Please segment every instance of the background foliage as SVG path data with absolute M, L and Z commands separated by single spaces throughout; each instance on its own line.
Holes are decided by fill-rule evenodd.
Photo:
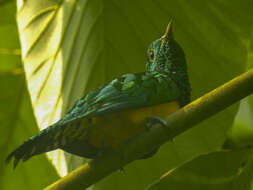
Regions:
M 0 81 L 1 95 L 0 120 L 3 137 L 0 141 L 1 152 L 0 169 L 5 174 L 0 177 L 0 189 L 40 189 L 56 180 L 58 174 L 63 175 L 79 165 L 84 160 L 70 155 L 65 156 L 61 150 L 51 153 L 50 158 L 56 167 L 57 173 L 44 155 L 38 156 L 25 163 L 21 163 L 13 173 L 10 166 L 4 166 L 4 159 L 8 152 L 38 131 L 33 114 L 34 113 L 39 127 L 43 128 L 60 118 L 83 93 L 104 83 L 123 73 L 143 71 L 145 67 L 146 49 L 149 44 L 162 35 L 170 18 L 174 18 L 174 34 L 176 39 L 184 48 L 188 64 L 190 80 L 192 85 L 192 98 L 194 99 L 215 88 L 251 67 L 252 63 L 252 15 L 253 3 L 249 0 L 241 2 L 234 0 L 210 0 L 206 1 L 196 0 L 189 1 L 183 0 L 175 1 L 155 0 L 120 1 L 112 0 L 107 1 L 99 0 L 46 0 L 39 4 L 36 0 L 17 0 L 17 12 L 14 1 L 0 3 Z M 173 184 L 173 188 L 203 189 L 203 185 L 210 188 L 228 189 L 234 184 L 243 184 L 238 189 L 249 189 L 251 182 L 252 156 L 250 150 L 236 150 L 225 152 L 218 151 L 226 139 L 228 129 L 233 126 L 229 131 L 229 138 L 226 142 L 234 147 L 246 146 L 252 142 L 252 126 L 250 122 L 252 115 L 251 98 L 241 108 L 234 123 L 234 119 L 238 109 L 237 104 L 211 118 L 176 138 L 174 143 L 168 143 L 161 148 L 158 154 L 149 159 L 135 162 L 125 168 L 126 173 L 117 172 L 95 185 L 91 189 L 143 189 L 148 186 L 152 189 L 162 189 Z M 27 82 L 30 98 L 26 90 L 25 76 Z M 22 52 L 24 71 L 21 62 L 20 52 Z M 242 122 L 245 114 L 249 122 Z M 19 38 L 21 43 L 22 50 L 20 50 Z M 12 183 L 14 177 L 17 183 Z M 172 168 L 174 172 L 167 172 Z M 157 179 L 164 174 L 161 180 Z M 17 14 L 17 26 L 15 20 Z
M 0 169 L 1 173 L 0 182 L 0 189 L 12 189 L 10 190 L 19 189 L 42 189 L 47 184 L 54 182 L 58 177 L 55 170 L 44 155 L 41 156 L 34 159 L 27 165 L 21 165 L 14 171 L 12 170 L 12 166 L 6 166 L 5 159 L 8 153 L 30 136 L 38 132 L 38 130 L 32 110 L 29 96 L 26 88 L 24 72 L 21 63 L 19 39 L 15 18 L 16 6 L 15 1 L 7 1 L 9 2 L 0 4 L 0 84 L 0 121 L 1 125 L 0 152 L 1 155 L 0 160 Z

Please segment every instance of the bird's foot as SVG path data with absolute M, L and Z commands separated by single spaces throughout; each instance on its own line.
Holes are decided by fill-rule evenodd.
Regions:
M 120 173 L 125 174 L 125 171 L 123 167 L 120 167 L 119 169 Z
M 149 130 L 152 126 L 156 124 L 160 124 L 165 127 L 168 127 L 167 122 L 163 119 L 159 117 L 149 117 L 147 118 L 146 119 L 145 124 L 146 130 Z M 174 141 L 173 137 L 172 139 L 170 139 L 171 142 L 175 142 Z
M 153 125 L 157 124 L 161 124 L 162 126 L 167 127 L 167 122 L 161 118 L 157 117 L 148 117 L 147 119 L 146 117 L 145 125 L 147 130 L 149 130 L 152 126 Z

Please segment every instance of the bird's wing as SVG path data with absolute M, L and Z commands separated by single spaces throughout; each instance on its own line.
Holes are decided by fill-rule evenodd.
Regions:
M 179 99 L 180 93 L 179 89 L 173 81 L 166 75 L 158 73 L 139 73 L 135 74 L 127 74 L 110 82 L 110 83 L 96 90 L 89 93 L 85 96 L 77 101 L 70 111 L 62 118 L 62 122 L 70 122 L 70 121 L 84 118 L 88 118 L 104 114 L 142 107 L 158 104 L 163 102 L 167 102 Z
M 138 73 L 136 74 L 126 74 L 119 78 L 115 79 L 106 85 L 88 93 L 82 98 L 76 101 L 76 102 L 72 108 L 61 120 L 41 131 L 36 135 L 32 137 L 21 145 L 8 156 L 7 161 L 8 163 L 12 157 L 15 157 L 14 165 L 15 167 L 20 159 L 26 160 L 34 155 L 53 150 L 72 142 L 77 132 L 81 129 L 85 131 L 85 126 L 80 127 L 76 123 L 83 119 L 109 113 L 123 111 L 121 110 L 133 109 L 171 101 L 178 100 L 180 96 L 180 92 L 176 84 L 166 75 L 155 73 Z

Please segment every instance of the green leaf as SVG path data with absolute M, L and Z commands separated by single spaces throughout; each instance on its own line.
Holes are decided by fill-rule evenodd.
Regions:
M 228 137 L 224 145 L 226 147 L 234 148 L 237 147 L 252 146 L 253 144 L 253 111 L 252 113 L 253 107 L 253 97 L 252 95 L 240 101 L 240 106 L 232 127 L 231 128 L 228 133 Z M 247 64 L 246 66 L 247 70 L 249 70 L 253 68 L 253 31 L 252 28 L 249 35 L 249 39 L 246 41 L 247 45 Z
M 247 0 L 242 2 L 228 0 L 224 1 L 216 0 L 203 1 L 199 0 L 187 1 L 139 0 L 130 2 L 125 0 L 118 1 L 114 0 L 92 0 L 66 1 L 62 0 L 54 1 L 47 0 L 40 3 L 34 0 L 24 1 L 18 0 L 18 23 L 22 48 L 22 56 L 33 107 L 37 121 L 41 129 L 58 120 L 73 104 L 76 99 L 80 97 L 87 91 L 124 73 L 144 71 L 146 57 L 145 52 L 149 44 L 163 34 L 170 17 L 174 19 L 174 36 L 184 48 L 188 63 L 190 80 L 192 84 L 193 99 L 233 78 L 245 69 L 247 54 L 247 43 L 252 25 L 250 17 L 252 9 L 251 2 Z M 116 173 L 96 185 L 93 189 L 141 189 L 170 168 L 174 167 L 200 154 L 215 150 L 222 144 L 226 137 L 226 131 L 231 125 L 238 106 L 234 106 L 211 118 L 175 139 L 175 143 L 169 143 L 162 147 L 157 155 L 150 159 L 136 162 L 131 164 L 125 168 L 126 174 Z M 62 176 L 66 173 L 67 168 L 63 168 L 65 159 L 60 156 L 54 162 Z M 76 167 L 75 161 L 71 161 L 69 169 Z
M 191 190 L 199 190 L 203 189 L 210 190 L 227 190 L 249 190 L 250 188 L 252 177 L 252 168 L 253 164 L 252 155 L 252 151 L 246 150 L 234 150 L 232 151 L 220 151 L 202 155 L 187 163 L 174 170 L 169 171 L 158 180 L 147 188 L 147 190 L 152 190 L 175 189 L 180 190 L 186 189 Z
M 0 183 L 0 189 L 7 189 L 11 190 L 20 189 L 41 189 L 54 181 L 58 178 L 56 172 L 44 155 L 39 157 L 26 164 L 21 164 L 13 171 L 13 164 L 5 165 L 5 159 L 10 152 L 24 141 L 25 139 L 38 132 L 29 97 L 26 87 L 25 82 L 24 72 L 22 68 L 17 28 L 15 20 L 15 1 L 9 1 L 8 3 L 0 4 L 0 63 L 1 61 L 0 68 L 0 112 L 1 134 L 0 145 L 0 168 L 1 172 Z
M 253 144 L 253 113 L 250 106 L 249 99 L 250 98 L 246 98 L 242 100 L 241 101 L 239 109 L 239 110 L 236 116 L 232 127 L 228 132 L 228 137 L 225 142 L 224 145 L 225 148 L 236 148 L 241 147 L 252 146 Z
M 248 51 L 247 64 L 247 68 L 248 70 L 253 68 L 253 29 L 251 29 L 251 33 L 248 41 Z M 249 96 L 249 102 L 252 110 L 253 108 L 253 96 L 251 96 L 253 95 Z

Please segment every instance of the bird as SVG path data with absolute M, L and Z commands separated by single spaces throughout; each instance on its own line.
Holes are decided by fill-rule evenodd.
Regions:
M 190 102 L 191 88 L 187 71 L 187 66 L 183 48 L 175 41 L 172 29 L 172 22 L 170 21 L 163 36 L 151 43 L 147 50 L 147 55 L 146 68 L 144 72 L 126 74 L 114 79 L 106 84 L 88 92 L 81 98 L 76 101 L 71 109 L 58 121 L 31 137 L 9 154 L 5 161 L 8 163 L 14 158 L 14 169 L 20 160 L 25 161 L 34 156 L 58 149 L 61 149 L 69 153 L 83 157 L 93 159 L 102 155 L 107 150 L 113 150 L 118 148 L 121 144 L 126 142 L 143 132 L 156 122 L 167 125 L 163 118 L 175 112 L 182 107 Z M 145 155 L 139 159 L 149 158 L 158 151 L 156 149 Z

